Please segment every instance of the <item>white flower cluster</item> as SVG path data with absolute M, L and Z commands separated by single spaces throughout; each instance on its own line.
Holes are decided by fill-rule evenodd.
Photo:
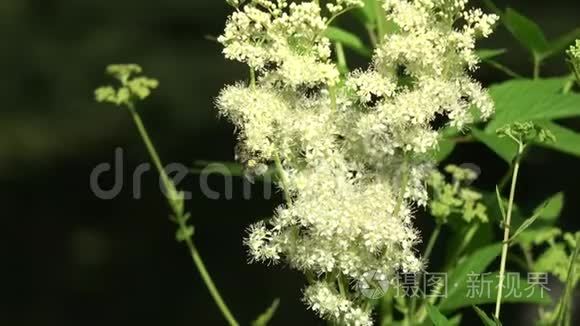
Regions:
M 370 274 L 391 281 L 397 272 L 417 272 L 423 267 L 413 248 L 420 239 L 412 224 L 413 204 L 423 205 L 428 201 L 424 184 L 432 168 L 431 152 L 436 149 L 440 135 L 433 124 L 440 116 L 448 120 L 445 126 L 464 127 L 475 115 L 485 118 L 493 113 L 493 104 L 482 87 L 467 76 L 466 71 L 475 69 L 477 61 L 474 52 L 475 37 L 488 35 L 497 17 L 474 10 L 465 10 L 466 0 L 384 0 L 385 15 L 399 27 L 397 31 L 386 35 L 375 52 L 370 67 L 365 71 L 358 70 L 342 77 L 331 59 L 330 41 L 322 35 L 329 21 L 315 0 L 289 4 L 282 0 L 253 0 L 232 14 L 219 41 L 223 44 L 225 57 L 248 64 L 254 73 L 249 85 L 239 83 L 223 89 L 217 101 L 218 111 L 237 126 L 242 160 L 262 164 L 276 163 L 281 167 L 279 183 L 287 196 L 287 203 L 279 207 L 272 218 L 253 225 L 245 242 L 253 260 L 275 263 L 282 261 L 308 275 L 312 283 L 304 292 L 307 305 L 324 318 L 349 325 L 371 325 L 371 312 L 360 304 L 358 289 L 349 284 L 364 283 Z M 363 2 L 345 0 L 332 2 L 327 8 L 331 16 Z
M 322 317 L 327 319 L 336 320 L 341 324 L 345 325 L 362 326 L 372 326 L 372 320 L 368 314 L 362 309 L 358 307 L 354 307 L 353 303 L 335 291 L 336 290 L 327 283 L 318 282 L 306 288 L 305 293 L 305 300 L 308 306 Z

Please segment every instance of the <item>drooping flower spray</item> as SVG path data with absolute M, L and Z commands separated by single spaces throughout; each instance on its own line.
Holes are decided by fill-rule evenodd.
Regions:
M 467 73 L 476 69 L 478 58 L 474 51 L 476 38 L 488 36 L 497 17 L 467 7 L 466 0 L 386 0 L 381 2 L 384 16 L 393 26 L 378 42 L 368 69 L 343 74 L 333 60 L 332 42 L 323 34 L 335 17 L 350 9 L 364 5 L 362 0 L 336 0 L 322 6 L 316 1 L 293 3 L 283 0 L 259 0 L 243 1 L 229 0 L 235 11 L 228 19 L 224 33 L 219 38 L 225 57 L 245 63 L 250 67 L 250 81 L 225 87 L 216 101 L 220 113 L 237 126 L 240 157 L 251 164 L 275 164 L 278 168 L 278 184 L 285 194 L 286 202 L 278 207 L 271 218 L 251 225 L 246 241 L 252 261 L 286 264 L 304 273 L 309 281 L 303 293 L 306 305 L 326 320 L 349 325 L 372 325 L 372 311 L 361 292 L 369 280 L 392 281 L 398 272 L 419 272 L 424 266 L 413 248 L 421 239 L 412 224 L 414 207 L 424 205 L 428 199 L 424 184 L 433 166 L 433 152 L 437 149 L 440 132 L 434 121 L 444 116 L 447 126 L 460 129 L 476 119 L 486 119 L 494 112 L 490 96 Z

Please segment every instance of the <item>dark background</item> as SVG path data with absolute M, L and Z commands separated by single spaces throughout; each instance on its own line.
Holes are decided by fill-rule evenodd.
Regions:
M 133 169 L 149 159 L 126 111 L 93 103 L 92 90 L 104 82 L 103 69 L 108 63 L 133 62 L 143 65 L 149 75 L 161 80 L 161 86 L 139 110 L 165 162 L 191 165 L 196 159 L 233 161 L 233 127 L 217 117 L 212 102 L 223 85 L 245 78 L 245 67 L 222 58 L 220 45 L 206 39 L 205 35 L 220 35 L 229 9 L 223 1 L 165 0 L 0 0 L 0 189 L 1 207 L 0 325 L 225 325 L 192 264 L 185 248 L 174 241 L 174 226 L 167 218 L 168 210 L 156 184 L 156 175 L 151 171 L 144 176 L 143 199 L 133 200 L 130 182 Z M 241 180 L 234 182 L 234 200 L 209 200 L 202 195 L 196 175 L 191 175 L 181 186 L 195 195 L 187 204 L 196 228 L 195 241 L 210 271 L 235 315 L 244 325 L 266 308 L 276 296 L 283 300 L 272 325 L 322 324 L 300 303 L 302 275 L 283 266 L 249 265 L 242 241 L 247 224 L 267 216 L 280 200 L 280 195 L 270 200 L 261 200 L 258 186 L 253 200 L 241 200 Z M 518 199 L 532 205 L 558 190 L 565 190 L 567 201 L 560 225 L 569 230 L 578 230 L 580 172 L 577 158 L 536 149 L 524 165 Z M 580 3 L 576 0 L 510 1 L 510 5 L 539 22 L 550 38 L 579 26 Z M 125 189 L 111 201 L 97 199 L 89 187 L 89 174 L 97 164 L 114 161 L 114 149 L 124 149 Z M 481 145 L 465 145 L 455 150 L 450 163 L 474 162 L 483 169 L 479 185 L 491 189 L 505 171 L 506 165 Z M 524 75 L 532 73 L 528 56 L 501 26 L 484 47 L 505 47 L 511 51 L 500 60 Z M 514 305 L 504 311 L 510 325 L 524 323 L 534 311 Z M 506 79 L 503 74 L 485 66 L 476 75 L 486 85 Z M 549 61 L 542 72 L 546 76 L 565 73 L 562 55 Z M 416 224 L 428 233 L 432 226 L 429 218 L 419 217 Z M 101 179 L 103 187 L 114 184 L 115 176 L 108 174 Z M 220 178 L 211 178 L 212 187 L 220 188 Z M 349 57 L 355 66 L 361 58 Z M 436 250 L 445 250 L 441 243 Z

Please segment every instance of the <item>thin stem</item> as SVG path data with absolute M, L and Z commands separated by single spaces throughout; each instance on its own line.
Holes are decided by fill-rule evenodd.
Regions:
M 488 60 L 490 59 L 484 61 L 492 67 L 500 71 L 513 78 L 520 79 L 524 77 L 507 67 L 494 60 Z
M 373 26 L 374 25 L 366 24 L 365 27 L 367 31 L 369 38 L 374 49 L 375 48 L 376 48 L 378 43 L 377 41 L 377 37 L 375 34 Z
M 280 178 L 281 185 L 286 203 L 291 205 L 292 201 L 292 200 L 290 195 L 287 189 L 288 185 L 288 181 L 279 156 L 278 154 L 275 154 L 274 160 L 277 171 Z
M 534 54 L 533 59 L 534 63 L 533 72 L 533 78 L 535 79 L 539 79 L 540 77 L 540 70 L 541 60 L 538 56 Z
M 337 106 L 336 90 L 335 86 L 329 86 L 328 91 L 329 89 L 329 93 L 331 104 L 331 110 L 336 112 Z
M 557 321 L 556 325 L 562 325 L 562 324 L 566 318 L 566 314 L 570 312 L 569 311 L 571 304 L 571 295 L 573 290 L 575 286 L 574 281 L 576 271 L 575 266 L 580 250 L 580 236 L 575 237 L 576 243 L 576 248 L 571 256 L 568 268 L 567 275 L 567 279 L 563 296 L 561 297 L 557 315 Z
M 504 231 L 499 277 L 498 292 L 496 300 L 495 316 L 499 320 L 501 306 L 503 285 L 505 273 L 505 269 L 509 245 L 508 242 L 510 234 L 510 226 L 514 200 L 515 192 L 520 165 L 520 157 L 523 152 L 523 146 L 520 142 L 518 145 L 518 156 L 517 156 L 514 164 L 513 175 L 510 190 L 508 205 L 507 215 L 503 225 Z
M 345 54 L 344 49 L 341 42 L 336 42 L 335 45 L 335 49 L 337 58 L 337 62 L 338 68 L 341 73 L 345 75 L 348 74 L 349 69 L 347 63 Z
M 193 242 L 190 237 L 185 237 L 185 241 L 195 265 L 199 272 L 201 277 L 215 302 L 230 326 L 238 326 L 238 323 L 225 303 L 216 287 L 205 266 Z M 128 107 L 135 124 L 151 158 L 161 177 L 164 187 L 169 193 L 169 199 L 174 200 L 177 193 L 174 185 L 167 175 L 164 169 L 158 154 L 149 136 L 139 115 L 131 102 Z M 189 227 L 186 224 L 186 219 L 181 217 L 182 212 L 178 211 L 173 203 L 170 203 L 171 208 L 174 212 L 180 230 L 185 230 Z
M 437 223 L 428 241 L 427 246 L 423 255 L 424 259 L 428 259 L 431 254 L 435 244 L 440 234 L 442 227 L 442 223 Z M 417 296 L 412 296 L 414 297 L 411 299 L 410 314 L 413 323 L 416 320 L 415 315 L 416 310 Z M 422 278 L 420 278 L 418 286 L 421 287 L 422 285 Z
M 393 297 L 392 290 L 388 288 L 386 296 L 383 298 L 381 307 L 382 315 L 382 321 L 381 325 L 391 325 L 393 321 Z
M 341 272 L 339 272 L 339 273 L 336 278 L 337 278 L 338 288 L 339 286 L 339 291 L 342 296 L 346 298 L 348 295 L 347 291 L 347 287 L 345 285 L 345 281 Z
M 435 244 L 440 234 L 441 228 L 442 230 L 442 225 L 441 223 L 437 223 L 431 235 L 426 248 L 425 250 L 424 257 L 425 259 L 429 258 L 431 254 Z
M 250 68 L 250 85 L 252 89 L 254 89 L 256 84 L 256 79 L 255 70 L 252 68 Z
M 509 169 L 506 173 L 500 180 L 498 187 L 500 191 L 504 189 L 513 173 L 514 167 L 514 165 L 510 165 Z M 521 154 L 519 154 L 519 159 L 520 163 L 523 161 L 527 153 L 530 146 L 525 146 Z
M 398 216 L 403 202 L 406 191 L 408 181 L 409 177 L 408 161 L 408 157 L 409 156 L 405 155 L 402 166 L 402 170 L 403 175 L 402 175 L 400 187 L 401 187 L 400 191 L 395 208 L 393 214 L 393 216 Z
M 158 154 L 145 128 L 141 118 L 135 109 L 133 104 L 129 104 L 128 108 L 141 137 L 151 158 L 159 173 L 162 179 L 163 184 L 167 191 L 168 190 L 173 189 L 173 183 L 169 179 L 164 169 Z
M 210 275 L 206 268 L 204 263 L 200 255 L 191 238 L 187 237 L 185 241 L 195 265 L 198 270 L 200 275 L 211 295 L 215 303 L 218 307 L 230 326 L 240 326 L 233 315 L 224 301 Z M 184 223 L 180 223 L 180 228 L 185 228 L 187 227 Z
M 376 16 L 377 34 L 377 44 L 381 44 L 386 33 L 384 22 L 384 10 L 382 10 L 380 3 L 380 1 L 374 1 L 376 9 L 375 7 Z

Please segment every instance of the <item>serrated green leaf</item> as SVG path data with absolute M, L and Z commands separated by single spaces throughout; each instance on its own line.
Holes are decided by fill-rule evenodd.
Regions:
M 474 128 L 471 131 L 473 136 L 479 141 L 485 145 L 489 148 L 509 164 L 510 164 L 515 157 L 517 153 L 517 145 L 513 141 L 506 137 L 502 138 L 494 134 L 484 132 L 478 129 Z
M 561 235 L 561 229 L 554 227 L 548 227 L 544 226 L 526 230 L 514 241 L 519 244 L 525 248 L 530 249 L 535 245 L 536 246 L 546 243 L 554 241 L 557 236 Z
M 465 296 L 467 292 L 467 286 L 468 274 L 473 273 L 482 273 L 501 252 L 501 244 L 492 244 L 494 245 L 487 246 L 475 251 L 461 262 L 460 262 L 458 266 L 449 273 L 447 292 L 447 296 L 443 299 L 439 305 L 439 309 L 443 311 L 448 311 L 452 309 L 463 301 L 465 301 Z
M 441 311 L 450 311 L 472 305 L 477 305 L 495 303 L 497 298 L 499 282 L 499 272 L 481 274 L 479 273 L 471 273 L 472 279 L 468 280 L 461 284 L 456 293 L 453 297 L 445 301 L 445 305 L 439 307 Z M 502 302 L 507 303 L 520 303 L 551 304 L 551 299 L 548 289 L 541 288 L 540 285 L 529 283 L 527 279 L 520 277 L 519 273 L 509 273 L 504 280 L 504 289 L 502 292 Z
M 516 39 L 520 44 L 537 56 L 541 53 L 547 51 L 549 48 L 549 44 L 544 34 L 539 26 L 535 22 L 516 11 L 510 8 L 508 8 L 505 13 L 502 21 L 508 30 Z
M 476 306 L 473 306 L 473 308 L 476 312 L 479 317 L 485 326 L 498 326 L 498 324 L 492 319 L 482 310 Z
M 279 305 L 280 300 L 277 297 L 272 303 L 271 305 L 265 312 L 258 316 L 258 318 L 252 322 L 251 326 L 267 326 L 270 321 L 274 315 Z
M 580 157 L 580 133 L 576 132 L 551 121 L 544 120 L 542 121 L 537 121 L 536 124 L 551 131 L 556 138 L 556 142 L 541 143 L 540 146 L 563 152 L 569 154 L 574 155 Z
M 553 225 L 557 219 L 560 215 L 564 205 L 564 192 L 560 192 L 553 195 L 548 198 L 539 206 L 534 210 L 534 214 L 539 213 L 539 222 L 543 222 L 545 224 Z
M 366 57 L 370 57 L 372 55 L 372 51 L 366 46 L 358 36 L 350 32 L 340 28 L 332 26 L 329 26 L 326 30 L 324 34 L 327 37 L 332 41 L 339 42 L 343 45 L 353 50 L 359 54 Z
M 434 306 L 431 304 L 427 302 L 427 311 L 430 318 L 433 323 L 434 326 L 448 326 L 452 325 L 450 321 Z
M 556 276 L 560 281 L 565 282 L 567 278 L 568 264 L 569 257 L 564 244 L 560 243 L 557 243 L 550 246 L 538 257 L 533 266 L 533 271 L 538 272 L 548 272 Z
M 486 133 L 495 133 L 496 129 L 515 122 L 543 120 L 548 120 L 578 116 L 580 115 L 580 95 L 576 94 L 561 94 L 561 90 L 566 82 L 567 78 L 551 78 L 553 79 L 531 80 L 513 80 L 492 86 L 489 91 L 494 101 L 496 109 L 496 113 L 494 119 L 489 123 L 485 129 Z
M 549 42 L 549 48 L 545 51 L 540 54 L 540 59 L 544 59 L 565 51 L 576 39 L 580 38 L 580 26 L 571 31 L 562 35 L 554 40 Z
M 477 56 L 483 61 L 496 57 L 505 53 L 507 49 L 481 49 L 477 51 L 476 52 Z
M 541 210 L 535 212 L 531 217 L 525 220 L 524 221 L 516 230 L 513 234 L 507 242 L 511 242 L 515 240 L 520 234 L 531 226 L 536 220 L 540 215 L 542 213 L 542 209 L 539 209 Z

